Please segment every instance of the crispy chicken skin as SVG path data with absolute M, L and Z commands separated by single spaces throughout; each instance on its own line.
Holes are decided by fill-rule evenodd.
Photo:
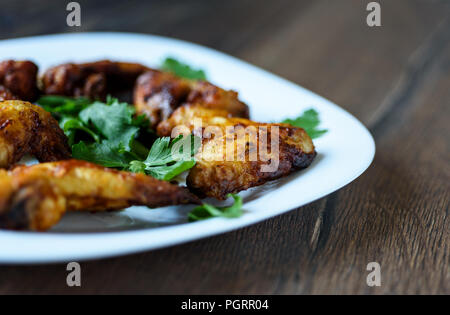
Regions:
M 287 124 L 273 124 L 259 123 L 243 118 L 234 118 L 225 110 L 205 108 L 201 103 L 179 107 L 167 120 L 160 123 L 157 130 L 159 136 L 176 136 L 172 131 L 175 126 L 178 132 L 186 133 L 191 132 L 202 138 L 202 149 L 196 156 L 197 163 L 191 170 L 187 178 L 187 184 L 191 191 L 202 197 L 206 196 L 224 200 L 228 193 L 235 193 L 287 175 L 297 170 L 308 167 L 312 162 L 316 154 L 312 140 L 302 128 L 297 128 Z M 202 121 L 202 128 L 197 128 L 193 123 L 196 118 Z M 278 150 L 272 150 L 272 139 L 278 140 Z M 239 132 L 243 132 L 246 128 L 250 132 L 242 134 L 238 137 Z M 259 153 L 250 158 L 251 153 Z M 269 165 L 276 166 L 269 169 Z M 226 145 L 232 142 L 232 146 Z M 231 131 L 226 129 L 232 127 Z
M 40 107 L 27 102 L 11 100 L 0 102 L 0 168 L 8 168 L 18 161 L 26 154 L 30 154 L 36 157 L 39 161 L 44 162 L 63 160 L 71 158 L 71 153 L 70 148 L 67 142 L 67 138 L 59 126 L 57 121 L 50 114 Z
M 16 100 L 18 99 L 26 101 L 33 101 L 38 97 L 39 93 L 37 85 L 37 79 L 38 67 L 33 62 L 27 61 L 21 61 L 8 60 L 0 62 L 0 101 L 9 100 Z
M 175 109 L 183 105 L 194 103 L 202 103 L 204 107 L 218 109 L 226 109 L 232 116 L 248 118 L 249 114 L 248 106 L 239 100 L 237 92 L 224 90 L 206 81 L 199 81 L 184 79 L 167 72 L 152 70 L 141 75 L 137 80 L 134 92 L 134 103 L 138 113 L 147 115 L 154 129 L 162 121 L 168 119 Z
M 157 207 L 180 204 L 199 203 L 198 198 L 193 195 L 184 187 L 180 187 L 145 175 L 118 171 L 106 168 L 83 161 L 72 160 L 49 163 L 44 163 L 31 166 L 20 166 L 10 171 L 0 170 L 0 228 L 7 229 L 37 230 L 42 231 L 48 229 L 58 222 L 66 211 L 102 211 L 122 209 L 134 205 L 144 205 L 150 207 Z
M 138 76 L 150 68 L 135 63 L 113 62 L 106 59 L 101 61 L 77 64 L 70 63 L 59 65 L 49 69 L 45 72 L 41 79 L 44 93 L 48 95 L 59 95 L 79 97 L 81 96 L 93 99 L 100 99 L 104 100 L 108 94 L 115 95 L 132 90 Z

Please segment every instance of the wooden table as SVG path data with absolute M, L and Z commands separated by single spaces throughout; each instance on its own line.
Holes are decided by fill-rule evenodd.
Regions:
M 82 263 L 82 288 L 66 287 L 66 265 L 26 266 L 0 266 L 0 293 L 98 293 L 253 294 L 349 294 L 450 293 L 450 228 L 449 223 L 450 163 L 450 1 L 403 0 L 381 1 L 382 26 L 370 28 L 366 23 L 366 0 L 254 1 L 249 0 L 223 1 L 158 1 L 144 4 L 137 1 L 80 1 L 82 9 L 82 27 L 67 28 L 64 1 L 55 7 L 55 2 L 41 0 L 39 5 L 16 0 L 3 2 L 0 14 L 0 39 L 48 33 L 101 30 L 140 32 L 175 37 L 212 47 L 257 65 L 299 84 L 335 102 L 359 118 L 372 132 L 377 144 L 377 152 L 372 166 L 357 180 L 332 195 L 283 215 L 241 230 L 175 247 L 124 257 Z M 373 261 L 381 263 L 382 287 L 368 287 L 366 265 Z

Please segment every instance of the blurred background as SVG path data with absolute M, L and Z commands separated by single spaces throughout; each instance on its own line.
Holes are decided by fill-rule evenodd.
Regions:
M 0 13 L 0 39 L 56 33 L 94 31 L 113 31 L 147 33 L 177 38 L 208 46 L 238 57 L 285 77 L 335 101 L 350 110 L 360 119 L 369 120 L 367 109 L 373 109 L 380 103 L 398 75 L 407 65 L 412 53 L 422 45 L 449 14 L 449 0 L 411 0 L 379 1 L 382 9 L 382 27 L 368 27 L 366 23 L 366 5 L 371 1 L 357 0 L 282 0 L 272 1 L 248 0 L 206 1 L 202 0 L 142 1 L 81 0 L 82 22 L 81 27 L 68 27 L 66 23 L 68 1 L 42 0 L 38 2 L 19 0 L 2 0 L 2 9 Z M 353 90 L 364 91 L 355 96 Z M 360 107 L 360 103 L 365 103 L 365 111 Z M 319 71 L 328 75 L 317 75 Z
M 370 169 L 351 184 L 329 196 L 284 215 L 235 232 L 167 249 L 125 257 L 84 263 L 83 288 L 75 292 L 94 293 L 234 293 L 238 294 L 381 293 L 450 293 L 450 271 L 449 262 L 450 242 L 448 213 L 450 194 L 449 144 L 450 88 L 450 0 L 413 0 L 377 1 L 381 7 L 381 27 L 369 27 L 366 22 L 368 0 L 311 0 L 141 1 L 81 0 L 81 27 L 67 27 L 67 1 L 49 1 L 1 0 L 0 21 L 0 39 L 56 33 L 96 31 L 113 31 L 146 33 L 172 37 L 200 44 L 225 52 L 282 76 L 327 98 L 351 112 L 367 126 L 376 140 L 377 154 Z M 0 272 L 0 293 L 57 293 L 70 291 L 61 279 L 65 279 L 65 267 L 58 265 L 33 267 L 1 267 Z M 365 284 L 366 266 L 369 261 L 379 261 L 382 267 L 383 286 L 370 288 Z

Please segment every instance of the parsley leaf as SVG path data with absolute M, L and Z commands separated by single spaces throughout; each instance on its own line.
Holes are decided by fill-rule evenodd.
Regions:
M 76 116 L 79 112 L 88 107 L 91 101 L 86 98 L 72 98 L 61 96 L 48 95 L 46 96 L 42 96 L 37 102 L 37 104 L 43 107 L 46 111 L 51 112 L 54 116 L 65 115 Z
M 72 156 L 77 159 L 84 160 L 107 167 L 116 168 L 133 172 L 146 174 L 162 180 L 170 180 L 195 165 L 194 155 L 200 146 L 200 140 L 192 136 L 183 138 L 182 136 L 171 141 L 169 137 L 154 140 L 155 134 L 149 128 L 149 121 L 144 115 L 136 116 L 135 110 L 131 105 L 121 102 L 114 98 L 109 97 L 105 103 L 98 101 L 89 101 L 85 99 L 75 99 L 58 96 L 44 96 L 37 103 L 53 114 L 69 139 L 69 143 L 72 147 Z M 151 149 L 146 148 L 151 145 Z
M 195 161 L 194 156 L 200 145 L 200 138 L 191 135 L 185 137 L 181 136 L 171 141 L 170 137 L 165 137 L 157 139 L 153 144 L 147 157 L 144 161 L 132 161 L 130 164 L 129 170 L 133 172 L 144 172 L 160 180 L 170 180 L 176 176 L 189 169 L 195 165 Z
M 171 57 L 167 57 L 164 61 L 161 66 L 161 70 L 171 72 L 176 75 L 184 78 L 196 80 L 206 80 L 206 73 L 202 70 L 196 70 L 192 68 L 188 65 L 177 60 Z
M 145 174 L 145 170 L 146 166 L 143 162 L 136 160 L 133 161 L 132 160 L 129 164 L 128 170 L 131 172 L 136 173 L 141 173 Z
M 281 122 L 286 123 L 293 125 L 291 126 L 299 127 L 303 128 L 306 132 L 312 139 L 320 137 L 328 131 L 327 129 L 318 129 L 320 122 L 319 115 L 317 111 L 313 109 L 310 109 L 303 112 L 303 114 L 293 119 L 286 119 Z
M 196 163 L 194 159 L 187 161 L 178 161 L 172 164 L 165 166 L 146 167 L 146 173 L 157 179 L 169 181 L 180 174 L 187 170 L 191 169 Z
M 204 203 L 204 204 L 195 208 L 188 214 L 188 218 L 190 222 L 196 221 L 203 220 L 215 217 L 234 218 L 240 217 L 243 213 L 242 208 L 242 198 L 235 194 L 230 194 L 226 197 L 231 197 L 235 200 L 232 206 L 226 207 L 216 207 L 212 205 Z
M 59 124 L 61 128 L 67 136 L 69 139 L 69 145 L 73 145 L 75 142 L 76 131 L 81 131 L 88 135 L 96 142 L 100 142 L 100 136 L 95 133 L 94 131 L 90 129 L 85 125 L 83 123 L 80 119 L 74 117 L 68 116 L 64 116 L 61 119 Z
M 107 103 L 95 102 L 91 105 L 83 110 L 79 114 L 80 120 L 87 125 L 91 123 L 102 136 L 111 142 L 116 147 L 123 145 L 127 151 L 131 150 L 130 145 L 132 141 L 136 137 L 139 130 L 138 124 L 142 121 L 137 122 L 133 117 L 135 110 L 126 103 L 120 103 L 116 99 Z
M 82 141 L 72 146 L 72 152 L 73 158 L 87 161 L 107 167 L 112 168 L 119 168 L 124 169 L 129 167 L 129 164 L 134 157 L 129 154 L 130 153 L 125 152 L 123 147 L 117 147 L 115 143 L 111 143 L 109 140 L 104 140 L 100 143 L 87 143 Z

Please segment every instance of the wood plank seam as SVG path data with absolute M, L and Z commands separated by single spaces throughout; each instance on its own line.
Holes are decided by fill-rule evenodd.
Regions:
M 374 119 L 369 123 L 370 129 L 376 139 L 386 131 L 385 122 L 392 115 L 398 115 L 405 111 L 410 103 L 409 101 L 413 96 L 417 86 L 426 79 L 426 75 L 440 55 L 444 52 L 446 45 L 450 39 L 450 34 L 448 30 L 450 27 L 450 18 L 446 17 L 438 25 L 436 29 L 418 49 L 412 53 L 411 57 L 405 72 L 399 78 L 390 93 L 388 93 L 380 107 L 382 110 L 374 114 Z M 309 244 L 313 253 L 312 258 L 314 258 L 319 249 L 324 247 L 326 243 L 333 224 L 336 200 L 338 197 L 339 192 L 335 192 L 327 198 L 325 207 L 320 212 L 316 220 L 311 238 Z
M 439 23 L 436 29 L 422 45 L 412 54 L 405 71 L 400 76 L 390 92 L 387 95 L 372 119 L 368 123 L 369 128 L 376 139 L 387 132 L 386 127 L 389 125 L 390 117 L 399 115 L 403 112 L 408 109 L 409 101 L 413 96 L 417 86 L 421 84 L 434 63 L 442 53 L 450 39 L 450 18 L 448 17 Z
M 316 220 L 313 234 L 311 238 L 310 243 L 312 254 L 311 258 L 314 259 L 319 249 L 323 248 L 327 242 L 331 231 L 334 219 L 334 211 L 337 199 L 338 191 L 327 197 L 325 206 L 320 213 Z

